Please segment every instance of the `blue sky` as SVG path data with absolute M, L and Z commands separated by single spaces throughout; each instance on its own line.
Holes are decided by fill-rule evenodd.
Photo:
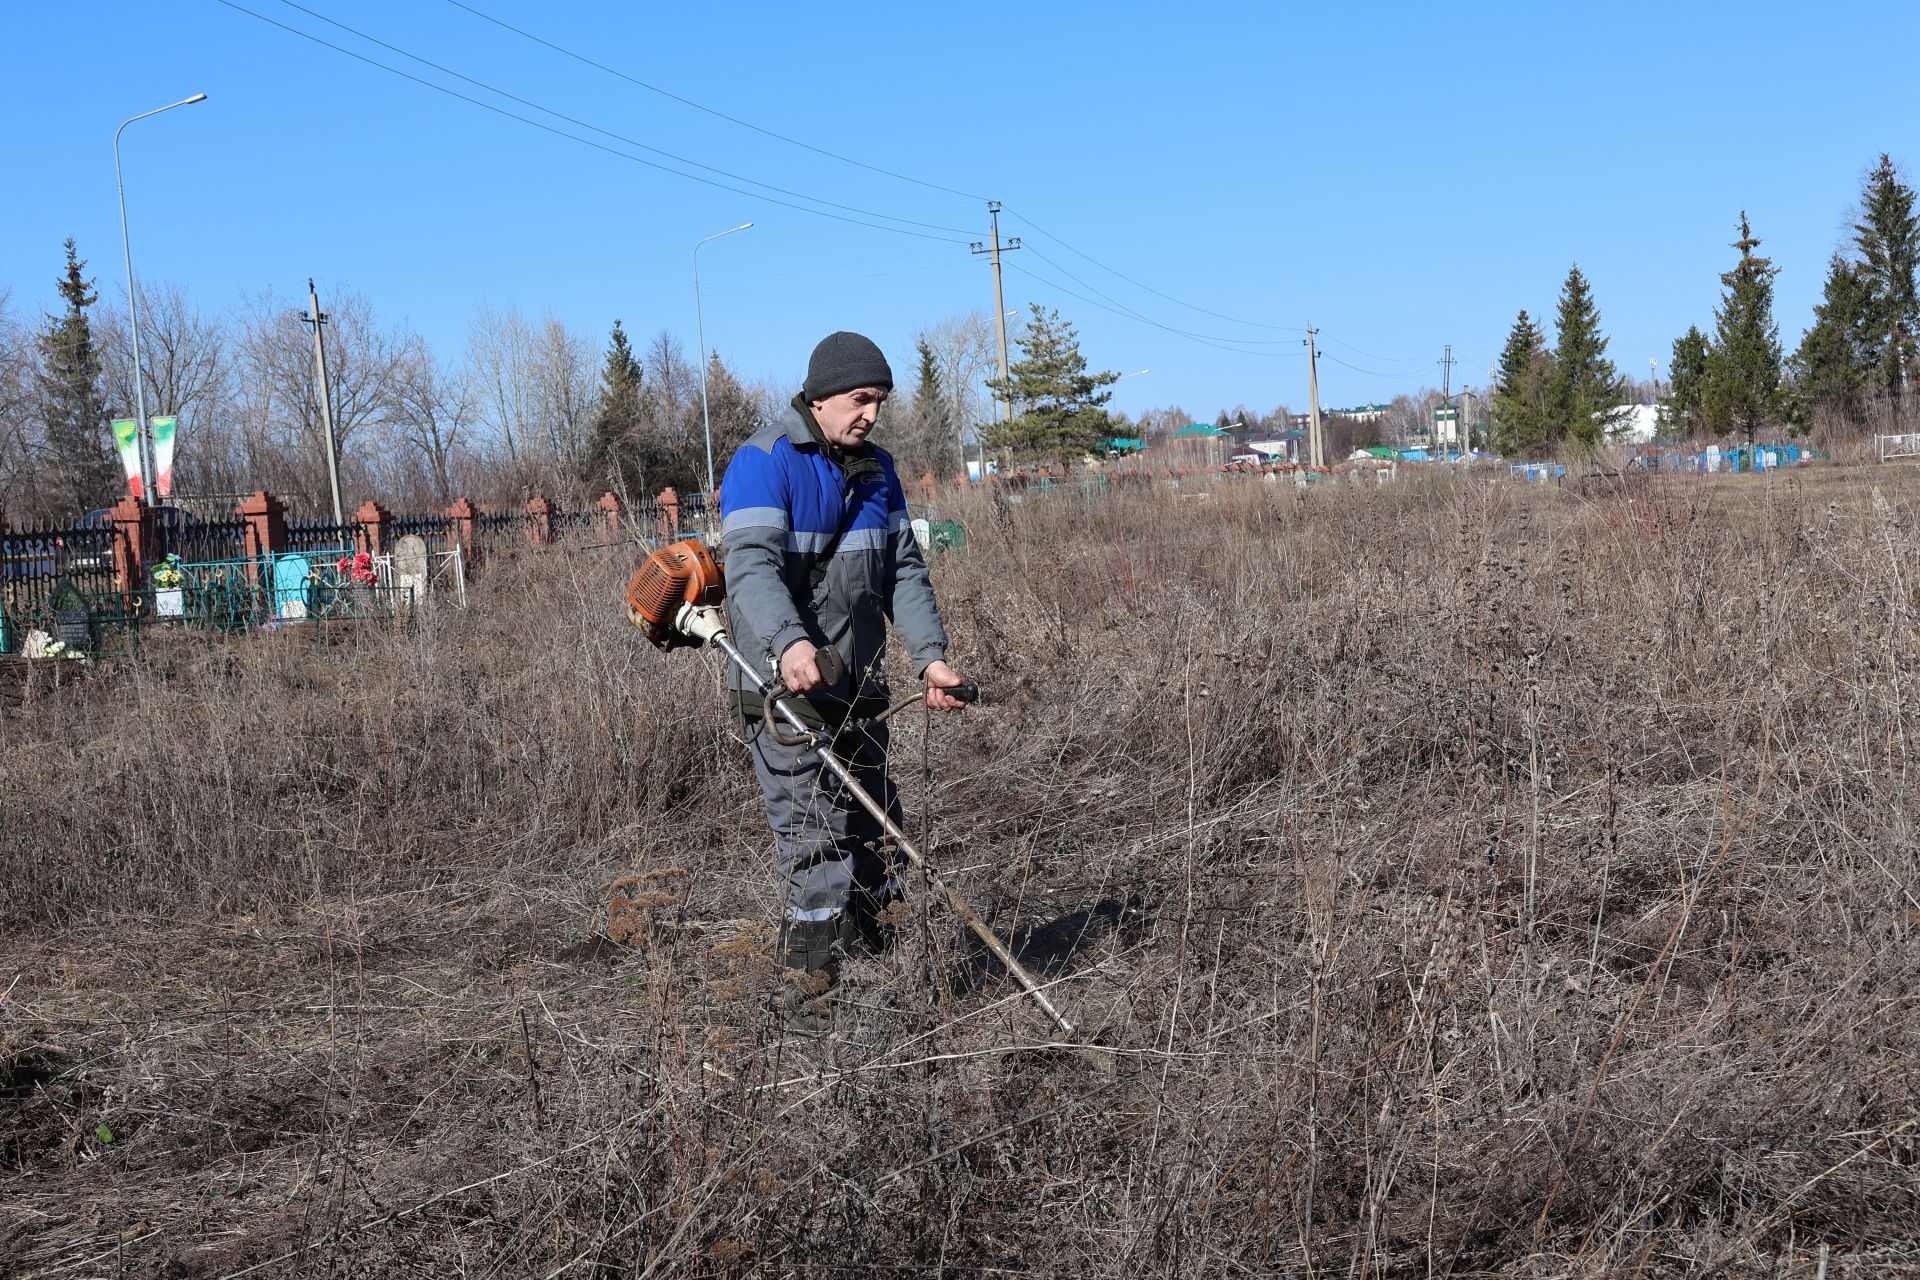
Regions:
M 983 9 L 928 5 L 664 5 L 451 0 L 233 0 L 255 13 L 595 144 L 740 188 L 705 186 L 430 90 L 212 0 L 108 1 L 79 7 L 13 3 L 0 20 L 8 197 L 0 206 L 0 282 L 29 317 L 52 307 L 62 239 L 73 234 L 105 293 L 124 290 L 110 144 L 121 119 L 200 91 L 210 100 L 131 126 L 122 143 L 136 266 L 144 279 L 179 281 L 203 307 L 227 308 L 246 290 L 351 286 L 455 356 L 476 304 L 515 305 L 603 335 L 616 317 L 642 338 L 664 327 L 694 345 L 690 252 L 699 238 L 751 219 L 757 226 L 700 251 L 707 340 L 746 374 L 796 382 L 813 341 L 837 327 L 871 333 L 907 380 L 914 330 L 959 311 L 993 309 L 990 274 L 966 243 L 986 236 L 985 197 L 1005 202 L 1002 227 L 1029 247 L 1006 257 L 1008 308 L 1041 301 L 1077 324 L 1095 367 L 1153 372 L 1118 385 L 1116 408 L 1306 405 L 1300 325 L 1323 331 L 1322 400 L 1340 406 L 1438 385 L 1441 348 L 1454 345 L 1456 382 L 1480 386 L 1519 307 L 1550 318 L 1561 279 L 1576 260 L 1592 281 L 1615 363 L 1639 378 L 1691 322 L 1707 328 L 1743 207 L 1780 271 L 1776 314 L 1789 349 L 1803 331 L 1864 173 L 1881 150 L 1920 166 L 1920 96 L 1911 91 L 1920 4 L 1785 5 L 1047 4 Z M 710 110 L 702 111 L 505 30 L 473 9 Z M 317 14 L 538 105 L 516 103 L 362 39 Z M 775 203 L 848 206 L 839 222 Z

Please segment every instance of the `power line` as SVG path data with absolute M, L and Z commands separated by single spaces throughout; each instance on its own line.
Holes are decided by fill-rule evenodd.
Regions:
M 1403 372 L 1395 373 L 1361 368 L 1322 350 L 1320 357 L 1354 371 L 1395 382 L 1408 382 L 1420 379 L 1424 374 L 1417 372 Z
M 1365 350 L 1330 335 L 1323 335 L 1329 340 L 1367 359 L 1390 363 L 1433 363 L 1432 355 L 1423 355 L 1412 357 L 1391 357 L 1378 355 Z
M 1250 327 L 1293 333 L 1305 332 L 1301 327 L 1249 321 L 1192 304 L 1147 285 L 1103 263 L 1037 224 L 1031 217 L 1020 211 L 1013 211 L 1014 215 L 1045 236 L 1096 266 L 1139 288 L 1190 310 Z
M 1243 355 L 1277 358 L 1300 358 L 1299 353 L 1248 350 L 1170 326 L 1145 316 L 1092 299 L 1029 269 L 1008 264 L 1008 269 L 1029 277 L 1049 287 L 1104 311 L 1178 335 L 1207 346 Z
M 705 185 L 815 216 L 896 234 L 961 245 L 966 241 L 875 223 L 793 203 L 757 192 L 749 191 L 652 161 L 554 127 L 417 76 L 263 15 L 230 0 L 215 0 L 220 4 L 269 25 L 424 87 L 540 130 L 578 143 L 618 158 Z
M 1197 312 L 1246 326 L 1293 333 L 1305 332 L 1303 328 L 1250 321 L 1189 303 L 1152 287 L 1094 258 L 1042 227 L 1023 212 L 1011 211 L 1030 227 L 1096 266 L 1135 286 L 1164 299 Z M 1235 343 L 1247 345 L 1274 344 L 1293 339 L 1248 339 L 1200 334 L 1159 323 L 1107 295 L 1047 257 L 1036 248 L 1028 244 L 1034 255 L 1110 304 L 1116 313 L 1209 345 Z M 1393 363 L 1431 362 L 1429 356 L 1404 358 L 1376 356 L 1338 338 L 1322 334 L 1327 339 L 1370 359 Z M 1324 358 L 1358 372 L 1397 381 L 1411 380 L 1419 375 L 1407 373 L 1387 373 L 1361 368 L 1322 351 Z M 1293 353 L 1247 351 L 1235 346 L 1220 346 L 1244 354 L 1288 355 Z M 1093 301 L 1055 284 L 1059 288 L 1083 301 Z
M 901 181 L 975 201 L 985 201 L 984 197 L 906 175 L 824 149 L 746 121 L 654 85 L 506 22 L 458 0 L 446 0 L 453 6 L 526 39 L 610 75 L 691 108 L 804 150 Z
M 1033 254 L 1067 277 L 1117 308 L 1124 314 L 1146 323 L 1158 325 L 1157 321 L 1097 289 L 1036 249 L 1032 249 Z M 1169 326 L 1159 325 L 1183 336 L 1206 339 L 1215 342 L 1238 343 L 1250 346 L 1290 343 L 1295 339 L 1241 339 L 1219 335 L 1199 334 Z
M 291 0 L 281 0 L 282 4 L 382 48 L 503 98 L 576 126 L 665 158 L 734 180 L 799 199 L 869 217 L 963 235 L 970 234 L 967 230 L 922 222 L 837 203 L 763 182 L 676 154 L 561 112 L 421 56 Z

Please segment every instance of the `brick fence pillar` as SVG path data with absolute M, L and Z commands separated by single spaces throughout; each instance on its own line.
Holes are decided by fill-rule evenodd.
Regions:
M 622 508 L 618 498 L 612 491 L 602 495 L 596 505 L 596 519 L 601 530 L 608 538 L 618 538 L 620 533 Z
M 115 589 L 125 596 L 138 591 L 142 585 L 146 563 L 150 556 L 152 531 L 150 520 L 151 508 L 139 497 L 128 495 L 108 511 L 106 519 L 117 534 L 114 540 L 113 559 Z
M 368 499 L 354 514 L 356 548 L 376 558 L 386 553 L 388 539 L 387 527 L 392 515 L 372 499 Z
M 659 520 L 659 536 L 664 540 L 670 541 L 678 539 L 680 527 L 680 500 L 676 490 L 670 486 L 661 491 L 657 499 L 660 511 Z
M 531 545 L 537 547 L 548 545 L 552 540 L 552 518 L 553 508 L 551 502 L 543 496 L 535 496 L 528 501 L 526 508 L 528 537 Z
M 249 580 L 258 582 L 261 560 L 279 555 L 286 548 L 286 526 L 284 505 L 274 496 L 262 488 L 243 501 L 236 511 L 247 523 L 245 547 Z
M 462 497 L 455 500 L 446 511 L 450 523 L 448 533 L 450 542 L 459 547 L 463 562 L 470 571 L 473 561 L 475 508 L 469 499 Z
M 932 471 L 925 471 L 919 479 L 919 486 L 921 491 L 923 502 L 930 505 L 934 502 L 936 481 Z

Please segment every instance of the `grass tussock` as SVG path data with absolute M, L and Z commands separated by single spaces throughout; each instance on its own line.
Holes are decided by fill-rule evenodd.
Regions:
M 413 633 L 152 643 L 140 663 L 7 678 L 1 739 L 0 1270 L 23 1275 L 620 1275 L 873 1274 L 1651 1276 L 1920 1273 L 1916 594 L 1920 573 L 1915 481 L 1885 469 L 1540 489 L 1417 484 L 1320 490 L 1222 480 L 1211 494 L 1125 487 L 1101 499 L 961 500 L 968 545 L 936 566 L 960 669 L 987 684 L 987 705 L 956 718 L 895 717 L 895 772 L 922 847 L 1046 979 L 1095 1050 L 1071 1053 L 922 886 L 902 911 L 896 951 L 850 963 L 838 1053 L 798 1055 L 775 1030 L 789 977 L 772 963 L 772 844 L 711 656 L 647 651 L 617 607 L 629 556 L 557 551 L 487 565 L 469 612 L 437 612 Z

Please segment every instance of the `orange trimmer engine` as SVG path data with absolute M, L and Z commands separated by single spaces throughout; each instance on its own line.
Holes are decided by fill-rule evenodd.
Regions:
M 666 649 L 703 643 L 701 637 L 689 634 L 682 626 L 682 612 L 718 606 L 724 598 L 724 581 L 720 566 L 708 547 L 697 538 L 687 538 L 651 552 L 641 563 L 629 582 L 626 593 L 628 617 L 655 646 Z

